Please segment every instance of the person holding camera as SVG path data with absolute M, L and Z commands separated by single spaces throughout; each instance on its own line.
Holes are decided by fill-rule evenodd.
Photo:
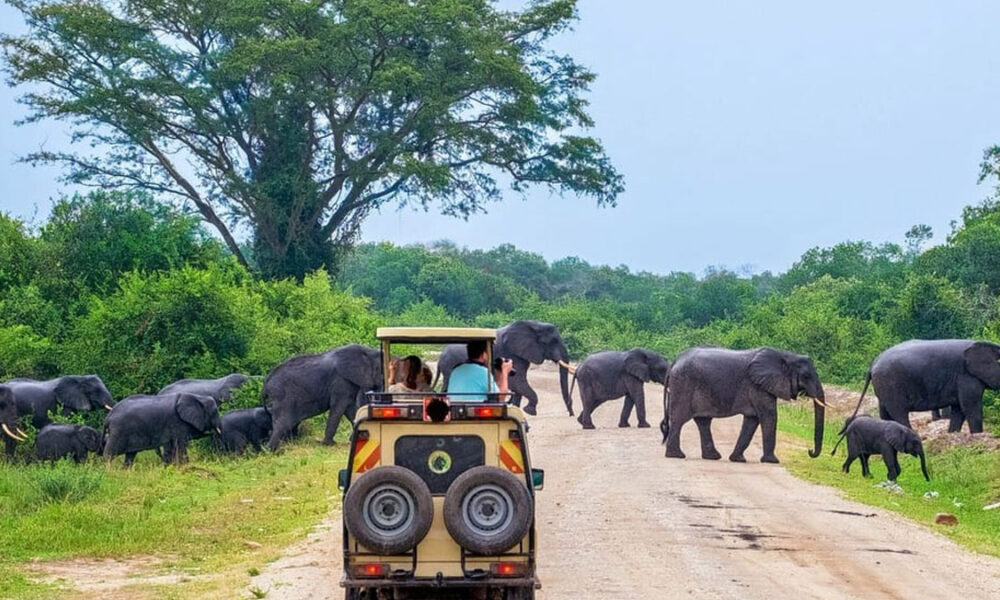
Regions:
M 508 393 L 508 378 L 513 366 L 511 360 L 502 360 L 494 371 L 495 375 L 490 373 L 488 364 L 488 343 L 480 340 L 467 343 L 468 361 L 455 368 L 450 375 L 448 394 L 455 394 L 454 401 L 481 402 L 498 398 L 495 394 L 503 395 Z

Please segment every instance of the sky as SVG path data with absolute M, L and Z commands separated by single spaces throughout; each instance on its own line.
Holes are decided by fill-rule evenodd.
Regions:
M 941 243 L 964 206 L 982 201 L 992 189 L 976 182 L 984 148 L 999 143 L 1000 53 L 1000 3 L 993 1 L 749 1 L 579 0 L 579 22 L 552 44 L 598 74 L 588 98 L 596 125 L 590 133 L 601 140 L 627 185 L 616 208 L 598 208 L 591 199 L 534 191 L 524 200 L 515 193 L 467 221 L 430 213 L 388 208 L 367 220 L 362 239 L 410 243 L 447 239 L 471 248 L 488 248 L 506 242 L 553 259 L 576 255 L 593 264 L 627 265 L 634 270 L 704 272 L 707 267 L 784 271 L 807 249 L 857 239 L 902 242 L 905 231 L 918 222 L 930 225 Z M 25 110 L 15 102 L 18 92 L 0 85 L 0 210 L 37 222 L 47 216 L 53 198 L 70 189 L 59 181 L 60 170 L 15 163 L 17 158 L 38 148 L 68 148 L 68 128 L 58 123 L 13 126 Z M 0 33 L 21 32 L 18 14 L 0 4 Z

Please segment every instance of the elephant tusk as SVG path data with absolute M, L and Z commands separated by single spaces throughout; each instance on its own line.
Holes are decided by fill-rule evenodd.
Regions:
M 19 427 L 15 427 L 15 432 L 16 430 L 17 434 L 27 439 L 28 434 L 25 432 Z
M 566 368 L 570 373 L 575 375 L 576 371 L 577 370 L 565 361 L 561 360 L 560 360 L 558 361 L 557 361 L 560 366 Z
M 7 424 L 2 424 L 2 428 L 5 433 L 13 439 L 17 441 L 24 442 L 28 438 L 22 438 L 18 436 L 9 428 Z
M 830 409 L 832 410 L 830 406 L 828 405 L 823 401 L 819 399 L 813 398 L 813 402 L 825 408 Z
M 216 426 L 215 430 L 220 436 L 222 433 L 222 432 L 221 428 L 217 427 Z
M 104 408 L 108 410 L 111 410 L 113 408 L 112 406 L 108 404 L 104 404 Z

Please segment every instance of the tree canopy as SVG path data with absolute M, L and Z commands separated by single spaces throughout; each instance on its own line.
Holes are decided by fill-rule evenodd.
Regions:
M 192 204 L 243 264 L 253 262 L 264 276 L 301 276 L 323 265 L 332 267 L 356 238 L 367 214 L 391 202 L 467 217 L 500 198 L 504 185 L 521 194 L 532 185 L 593 197 L 600 204 L 613 204 L 624 186 L 599 141 L 582 133 L 592 125 L 584 95 L 595 76 L 568 57 L 548 50 L 547 42 L 576 19 L 575 0 L 535 0 L 519 11 L 500 10 L 490 0 L 81 0 L 8 0 L 26 18 L 27 34 L 0 38 L 10 83 L 30 89 L 22 98 L 31 111 L 26 122 L 55 118 L 72 124 L 75 142 L 87 142 L 91 152 L 36 152 L 26 161 L 62 163 L 72 182 L 146 190 Z M 241 226 L 253 232 L 249 253 L 236 240 Z

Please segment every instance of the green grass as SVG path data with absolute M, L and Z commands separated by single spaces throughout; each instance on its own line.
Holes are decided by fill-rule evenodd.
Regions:
M 984 506 L 1000 501 L 1000 452 L 991 452 L 978 445 L 955 447 L 936 451 L 929 447 L 927 458 L 931 481 L 927 483 L 922 477 L 918 459 L 905 455 L 899 456 L 902 473 L 898 481 L 904 493 L 898 494 L 874 486 L 886 478 L 886 469 L 880 458 L 873 456 L 870 461 L 873 480 L 861 477 L 860 461 L 855 461 L 849 474 L 842 473 L 841 467 L 846 457 L 845 444 L 841 444 L 836 456 L 830 455 L 843 419 L 828 419 L 824 437 L 824 449 L 820 457 L 812 459 L 803 451 L 781 453 L 783 464 L 793 475 L 809 481 L 838 488 L 850 499 L 898 513 L 926 525 L 975 551 L 1000 556 L 1000 509 L 984 511 Z M 808 405 L 780 405 L 779 429 L 785 442 L 804 448 L 812 446 L 812 408 Z M 958 517 L 959 525 L 952 527 L 933 525 L 936 513 L 951 513 Z M 934 491 L 938 494 L 936 498 L 925 498 L 925 493 Z
M 0 598 L 52 597 L 54 587 L 33 582 L 22 567 L 34 559 L 154 557 L 159 566 L 193 574 L 190 586 L 183 584 L 169 595 L 189 587 L 206 594 L 205 574 L 210 574 L 229 596 L 235 586 L 245 585 L 252 573 L 322 518 L 340 501 L 336 474 L 346 463 L 346 446 L 342 441 L 335 448 L 320 446 L 314 439 L 315 425 L 298 442 L 287 445 L 280 453 L 237 458 L 217 456 L 205 447 L 191 448 L 189 465 L 163 468 L 154 452 L 142 453 L 131 470 L 123 469 L 120 458 L 108 466 L 96 460 L 81 466 L 63 461 L 54 467 L 0 464 L 0 514 L 4 515 L 4 526 L 0 528 Z M 250 550 L 245 541 L 259 542 L 263 547 Z

